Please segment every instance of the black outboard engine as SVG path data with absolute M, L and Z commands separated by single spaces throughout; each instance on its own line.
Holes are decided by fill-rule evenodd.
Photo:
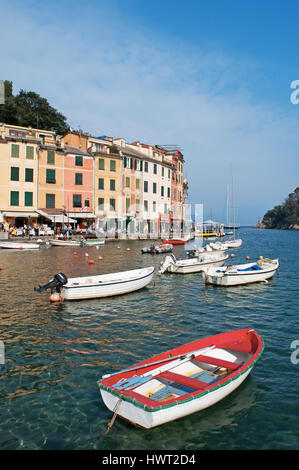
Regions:
M 188 258 L 195 258 L 196 256 L 196 250 L 187 250 L 187 253 L 186 251 Z
M 51 289 L 52 294 L 55 290 L 59 293 L 64 285 L 67 284 L 67 279 L 66 275 L 60 272 L 56 274 L 52 280 L 43 286 L 35 287 L 34 286 L 34 291 L 39 292 L 43 292 L 48 289 Z

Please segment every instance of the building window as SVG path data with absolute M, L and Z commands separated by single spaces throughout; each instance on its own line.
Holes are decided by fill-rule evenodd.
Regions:
M 75 185 L 82 185 L 83 183 L 83 177 L 82 173 L 75 173 Z
M 156 212 L 156 201 L 153 201 L 153 212 Z
M 104 209 L 104 198 L 98 198 L 98 211 L 103 211 Z
M 157 192 L 157 183 L 154 182 L 153 185 L 153 193 L 156 194 Z
M 147 212 L 148 210 L 148 201 L 146 200 L 144 200 L 144 211 Z
M 115 209 L 115 199 L 113 198 L 112 197 L 109 201 L 110 207 L 110 211 L 113 211 L 114 213 Z
M 110 179 L 110 189 L 111 191 L 115 191 L 115 180 L 114 179 Z
M 73 205 L 74 209 L 75 207 L 77 208 L 82 207 L 82 198 L 81 194 L 73 194 Z
M 46 194 L 46 208 L 55 208 L 55 194 Z
M 55 152 L 52 150 L 48 150 L 47 153 L 47 164 L 55 164 Z
M 89 200 L 85 200 L 84 203 L 84 207 L 89 207 L 90 205 L 90 201 Z
M 33 182 L 33 169 L 29 168 L 25 168 L 25 182 Z
M 138 199 L 136 199 L 136 211 L 140 211 L 140 200 Z
M 17 191 L 11 191 L 10 194 L 10 205 L 13 206 L 19 206 L 19 192 Z
M 156 174 L 157 174 L 157 164 L 154 163 L 153 166 L 153 173 Z
M 144 192 L 148 192 L 148 181 L 144 181 Z
M 54 184 L 56 183 L 55 170 L 56 169 L 47 169 L 46 172 L 46 183 Z
M 33 193 L 31 192 L 25 192 L 24 195 L 24 205 L 27 206 L 33 206 Z
M 105 168 L 105 160 L 102 158 L 100 158 L 99 161 L 99 170 L 104 170 Z
M 75 159 L 75 165 L 78 166 L 83 166 L 83 157 L 81 156 L 76 156 Z
M 138 179 L 136 179 L 136 189 L 140 189 L 140 180 Z
M 19 145 L 17 144 L 11 144 L 11 157 L 18 158 L 19 158 Z
M 164 197 L 164 186 L 161 186 L 161 196 Z
M 26 159 L 34 159 L 34 147 L 32 146 L 26 146 Z
M 11 173 L 10 177 L 11 181 L 19 181 L 19 167 L 11 167 Z
M 128 211 L 130 207 L 130 198 L 126 198 L 126 211 Z
M 144 171 L 147 172 L 148 172 L 148 163 L 146 160 L 144 163 Z
M 172 170 L 168 169 L 168 179 L 171 179 L 171 171 Z
M 169 186 L 167 189 L 167 196 L 169 199 L 171 194 L 170 193 L 171 190 Z
M 110 171 L 116 171 L 116 161 L 114 160 L 110 160 Z
M 162 177 L 164 177 L 164 169 L 163 165 L 161 169 Z
M 125 186 L 128 188 L 130 188 L 130 177 L 126 177 Z
M 100 190 L 104 190 L 104 180 L 103 178 L 99 178 L 98 181 L 98 189 Z

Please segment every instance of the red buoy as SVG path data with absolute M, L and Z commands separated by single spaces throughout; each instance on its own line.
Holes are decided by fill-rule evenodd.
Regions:
M 251 258 L 248 256 L 246 256 L 246 260 L 249 260 Z
M 94 261 L 92 260 L 88 260 L 89 265 L 90 264 L 94 264 Z

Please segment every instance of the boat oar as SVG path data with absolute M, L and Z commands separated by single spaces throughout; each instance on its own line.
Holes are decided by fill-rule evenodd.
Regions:
M 112 376 L 124 373 L 138 370 L 144 368 L 160 364 L 171 361 L 171 363 L 166 365 L 166 367 L 159 368 L 157 372 L 154 370 L 148 372 L 142 375 L 136 377 L 132 377 L 130 382 L 130 379 L 123 379 L 113 386 L 117 386 L 122 388 L 126 384 L 132 388 L 135 386 L 134 384 L 140 381 L 140 384 L 147 380 L 150 374 L 150 378 L 154 375 L 156 375 L 162 371 L 161 369 L 168 370 L 174 367 L 179 364 L 183 364 L 182 360 L 187 361 L 194 355 L 204 354 L 215 347 L 215 345 L 208 346 L 209 347 L 185 353 L 171 357 L 169 357 L 150 363 L 144 364 L 126 369 L 113 373 L 102 376 L 102 380 Z

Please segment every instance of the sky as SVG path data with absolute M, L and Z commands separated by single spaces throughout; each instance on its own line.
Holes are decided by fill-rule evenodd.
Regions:
M 216 0 L 209 2 L 202 0 L 119 0 L 61 1 L 11 0 L 0 6 L 0 40 L 1 46 L 0 79 L 13 81 L 14 95 L 21 89 L 37 92 L 66 117 L 69 124 L 76 129 L 80 128 L 95 136 L 106 135 L 125 138 L 127 142 L 138 141 L 152 145 L 172 145 L 181 148 L 185 161 L 185 173 L 189 186 L 188 203 L 203 204 L 204 217 L 225 222 L 228 184 L 231 202 L 232 174 L 234 182 L 234 203 L 237 221 L 243 225 L 253 225 L 268 210 L 281 203 L 298 185 L 299 121 L 299 105 L 291 102 L 291 82 L 299 79 L 298 22 L 299 4 L 294 1 Z

